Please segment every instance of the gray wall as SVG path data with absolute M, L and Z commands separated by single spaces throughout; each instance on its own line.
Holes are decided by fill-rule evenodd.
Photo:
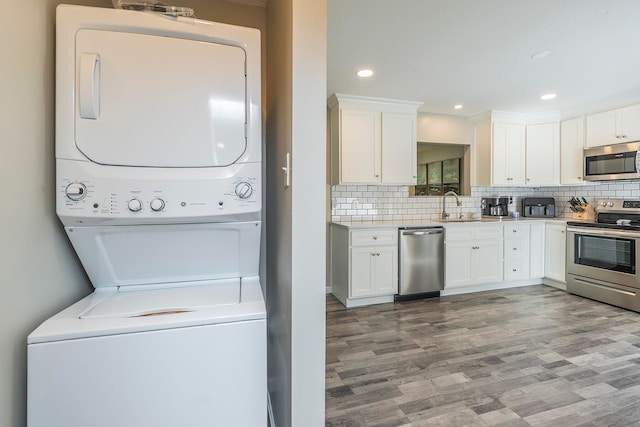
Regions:
M 274 419 L 278 427 L 324 425 L 325 283 L 325 233 L 326 73 L 326 0 L 270 0 L 267 7 L 267 25 L 269 32 L 267 51 L 268 96 L 267 117 L 267 284 L 267 301 L 269 320 L 269 387 Z M 291 153 L 291 187 L 284 188 L 282 168 L 287 153 Z
M 18 427 L 26 425 L 26 335 L 49 316 L 92 291 L 91 287 L 55 215 L 54 190 L 54 38 L 55 6 L 59 3 L 67 3 L 111 7 L 111 0 L 18 0 L 3 2 L 0 17 L 0 52 L 2 56 L 0 71 L 0 193 L 3 197 L 0 217 L 0 282 L 3 292 L 0 305 L 0 427 Z M 238 5 L 221 0 L 183 0 L 178 4 L 194 7 L 199 18 L 264 28 L 265 8 Z

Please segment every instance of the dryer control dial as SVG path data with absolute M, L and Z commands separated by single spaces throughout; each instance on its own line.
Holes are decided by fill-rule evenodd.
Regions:
M 155 198 L 150 202 L 150 206 L 153 211 L 158 212 L 163 210 L 165 206 L 165 203 L 163 199 L 159 198 Z
M 79 182 L 75 182 L 68 184 L 65 190 L 66 197 L 71 200 L 76 201 L 80 201 L 86 197 L 87 189 L 83 183 Z
M 246 182 L 241 182 L 236 185 L 235 189 L 235 193 L 239 199 L 247 199 L 252 195 L 253 191 L 253 189 L 250 183 Z
M 138 212 L 142 210 L 142 202 L 138 199 L 134 199 L 136 198 L 129 200 L 128 205 L 129 210 L 133 212 Z

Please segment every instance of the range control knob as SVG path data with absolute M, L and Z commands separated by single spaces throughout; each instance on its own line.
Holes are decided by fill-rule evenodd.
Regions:
M 131 199 L 128 203 L 128 207 L 130 211 L 134 212 L 138 212 L 142 210 L 142 203 L 139 199 L 133 198 L 135 199 Z
M 246 182 L 241 182 L 236 185 L 235 189 L 235 193 L 239 199 L 247 199 L 252 195 L 253 191 L 253 189 L 250 183 Z
M 158 212 L 163 210 L 165 206 L 165 203 L 163 199 L 159 198 L 155 198 L 150 202 L 150 206 L 153 211 Z
M 614 203 L 610 201 L 610 202 L 607 203 L 608 208 L 609 207 L 613 207 Z
M 71 200 L 76 201 L 80 201 L 86 197 L 87 189 L 83 183 L 79 182 L 75 182 L 68 184 L 65 190 L 66 197 Z

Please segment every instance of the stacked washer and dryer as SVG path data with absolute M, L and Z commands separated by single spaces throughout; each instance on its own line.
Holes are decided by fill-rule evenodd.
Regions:
M 95 292 L 47 320 L 28 336 L 28 425 L 77 427 L 178 426 L 262 426 L 267 425 L 266 312 L 259 276 L 261 221 L 261 142 L 260 39 L 259 30 L 147 12 L 62 5 L 57 8 L 56 75 L 56 203 L 58 216 L 95 290 Z

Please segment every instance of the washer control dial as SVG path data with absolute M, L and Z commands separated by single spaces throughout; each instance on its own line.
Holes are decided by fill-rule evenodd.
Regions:
M 134 199 L 136 198 L 129 200 L 128 205 L 129 210 L 133 212 L 138 212 L 142 210 L 142 202 L 138 199 Z
M 163 199 L 159 198 L 155 198 L 150 202 L 150 206 L 153 211 L 158 212 L 163 210 L 165 206 L 165 203 Z
M 250 183 L 246 182 L 241 182 L 236 185 L 235 189 L 235 193 L 239 199 L 247 199 L 252 195 L 253 191 L 253 189 Z
M 71 200 L 76 201 L 80 201 L 86 197 L 87 189 L 83 183 L 79 182 L 75 182 L 68 184 L 65 190 L 66 197 Z

